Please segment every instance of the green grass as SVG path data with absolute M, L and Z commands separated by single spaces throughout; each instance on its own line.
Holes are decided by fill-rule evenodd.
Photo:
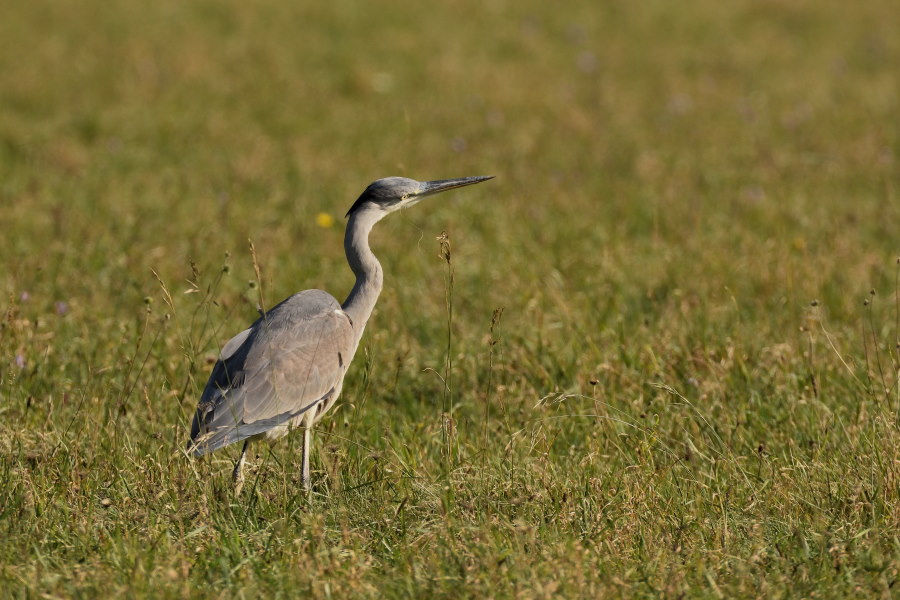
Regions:
M 371 3 L 57 1 L 39 0 L 6 6 L 0 31 L 0 596 L 319 597 L 891 597 L 900 577 L 900 403 L 898 343 L 900 44 L 894 3 L 712 1 L 552 4 L 540 2 Z M 243 495 L 233 497 L 229 475 L 239 447 L 196 461 L 182 453 L 193 411 L 219 345 L 254 319 L 260 292 L 267 307 L 299 289 L 323 287 L 342 300 L 353 283 L 342 252 L 343 214 L 366 184 L 388 174 L 430 179 L 496 173 L 496 180 L 425 203 L 381 223 L 371 239 L 386 271 L 386 288 L 345 384 L 342 402 L 314 433 L 314 494 L 308 499 L 298 486 L 299 436 L 254 450 Z M 453 280 L 436 237 L 449 233 Z M 255 245 L 262 277 L 256 282 L 248 239 Z M 333 228 L 316 225 L 319 212 L 335 217 Z

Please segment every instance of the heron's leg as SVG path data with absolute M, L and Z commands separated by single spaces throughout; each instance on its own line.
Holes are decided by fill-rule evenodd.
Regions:
M 311 424 L 310 420 L 307 420 L 304 427 L 304 434 L 302 450 L 301 480 L 301 484 L 304 490 L 308 491 L 310 490 L 309 467 L 309 456 L 311 441 Z
M 240 494 L 244 481 L 244 476 L 242 470 L 245 459 L 245 455 L 249 445 L 250 440 L 248 438 L 244 443 L 240 456 L 233 470 L 233 481 L 235 488 L 235 495 Z

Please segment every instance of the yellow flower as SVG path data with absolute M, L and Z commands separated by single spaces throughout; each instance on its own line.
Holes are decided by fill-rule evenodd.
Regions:
M 319 212 L 316 217 L 316 223 L 319 227 L 324 228 L 331 228 L 334 224 L 334 218 L 330 214 L 323 212 Z

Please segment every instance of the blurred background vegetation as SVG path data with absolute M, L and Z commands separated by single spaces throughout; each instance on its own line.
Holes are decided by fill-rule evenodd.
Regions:
M 282 594 L 422 596 L 772 595 L 890 593 L 900 567 L 898 493 L 898 191 L 900 17 L 890 1 L 581 2 L 325 3 L 262 1 L 62 2 L 7 3 L 0 24 L 0 275 L 4 318 L 0 337 L 1 580 L 22 593 L 186 595 Z M 228 491 L 231 454 L 193 463 L 179 452 L 216 348 L 255 317 L 257 302 L 269 306 L 300 289 L 319 287 L 342 299 L 353 283 L 342 254 L 343 214 L 367 183 L 388 174 L 428 179 L 496 174 L 493 182 L 430 201 L 381 223 L 371 239 L 386 271 L 386 287 L 337 410 L 317 437 L 317 490 L 308 502 L 294 486 L 296 446 L 258 450 L 254 489 L 237 501 Z M 442 401 L 454 404 L 451 450 L 443 442 Z M 451 239 L 453 280 L 435 238 L 444 230 Z M 247 240 L 255 245 L 262 276 L 257 284 Z

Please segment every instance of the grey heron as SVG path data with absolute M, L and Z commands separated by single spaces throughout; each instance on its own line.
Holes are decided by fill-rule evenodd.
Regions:
M 294 427 L 304 427 L 301 462 L 301 482 L 304 489 L 309 490 L 309 460 L 311 428 L 337 402 L 345 376 L 383 286 L 383 269 L 369 246 L 369 233 L 375 224 L 390 213 L 413 205 L 430 195 L 487 180 L 494 176 L 470 177 L 422 182 L 400 177 L 389 177 L 372 182 L 349 209 L 344 244 L 347 261 L 356 278 L 354 285 L 343 304 L 322 290 L 306 290 L 293 295 L 267 311 L 249 327 L 224 344 L 200 399 L 192 424 L 189 451 L 198 457 L 236 442 L 245 441 L 232 474 L 238 493 L 243 480 L 242 470 L 249 442 L 262 439 L 272 441 L 283 436 Z

